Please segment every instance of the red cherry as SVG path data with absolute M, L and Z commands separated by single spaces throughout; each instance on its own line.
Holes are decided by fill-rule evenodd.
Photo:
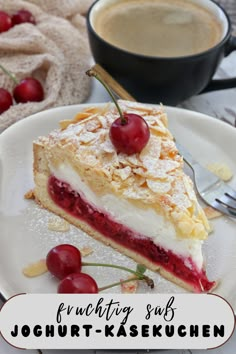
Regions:
M 67 244 L 63 244 L 55 247 L 51 249 L 47 255 L 46 260 L 47 267 L 51 274 L 58 278 L 58 279 L 62 279 L 68 275 L 72 273 L 80 272 L 81 268 L 81 255 L 79 250 L 75 247 L 71 245 Z
M 40 82 L 32 77 L 29 77 L 24 79 L 14 88 L 13 95 L 14 98 L 17 103 L 22 102 L 20 103 L 33 102 L 38 102 L 43 100 L 44 98 L 44 91 L 42 86 Z
M 1 114 L 7 110 L 9 109 L 9 108 L 13 103 L 12 97 L 10 93 L 6 90 L 4 88 L 0 88 L 0 114 Z
M 69 275 L 60 282 L 58 288 L 58 293 L 74 293 L 85 294 L 98 293 L 98 287 L 96 282 L 92 277 L 87 274 L 83 273 L 74 273 Z
M 108 85 L 102 80 L 95 70 L 91 69 L 86 72 L 86 74 L 91 77 L 94 77 L 102 84 L 109 94 L 113 101 L 119 113 L 120 117 L 113 122 L 110 128 L 110 138 L 113 144 L 118 152 L 122 152 L 129 155 L 140 152 L 146 145 L 149 139 L 150 135 L 149 127 L 144 119 L 140 116 L 136 114 L 126 113 L 122 113 L 120 107 Z
M 125 153 L 129 155 L 131 154 L 138 153 L 144 148 L 148 141 L 150 136 L 149 128 L 145 120 L 140 116 L 135 114 L 127 113 L 123 113 L 124 118 L 122 121 L 121 116 L 113 122 L 110 129 L 110 138 L 117 151 Z
M 27 10 L 19 10 L 19 11 L 15 13 L 12 17 L 12 21 L 13 25 L 17 25 L 23 23 L 31 23 L 35 25 L 36 23 L 35 19 L 31 12 Z
M 4 11 L 0 11 L 0 33 L 7 31 L 12 27 L 12 20 L 10 16 L 5 12 Z

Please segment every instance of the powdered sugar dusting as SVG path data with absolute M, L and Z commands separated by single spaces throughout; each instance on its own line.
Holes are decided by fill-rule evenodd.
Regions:
M 139 103 L 120 100 L 120 106 L 123 111 L 141 115 L 146 121 L 150 129 L 150 140 L 140 154 L 127 155 L 116 151 L 109 138 L 109 129 L 112 123 L 119 115 L 116 108 L 112 105 L 104 109 L 93 107 L 91 111 L 91 117 L 88 109 L 78 114 L 71 121 L 67 121 L 65 129 L 58 130 L 51 133 L 46 148 L 50 148 L 55 145 L 62 146 L 69 145 L 75 156 L 81 169 L 90 170 L 91 174 L 100 179 L 101 173 L 109 184 L 109 188 L 123 198 L 130 200 L 138 200 L 155 208 L 161 207 L 166 214 L 167 219 L 172 220 L 180 237 L 204 239 L 207 235 L 207 226 L 201 208 L 198 204 L 193 188 L 183 171 L 183 160 L 179 155 L 170 132 L 167 128 L 167 118 L 162 107 L 155 107 Z M 181 214 L 181 218 L 172 218 L 172 212 Z M 205 224 L 203 230 L 199 227 L 201 223 Z M 191 227 L 194 222 L 198 227 Z M 178 226 L 179 221 L 182 227 Z

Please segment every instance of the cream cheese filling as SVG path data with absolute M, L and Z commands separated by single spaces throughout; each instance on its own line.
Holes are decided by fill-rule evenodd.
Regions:
M 86 200 L 89 203 L 99 210 L 106 213 L 111 216 L 113 220 L 126 226 L 136 232 L 152 239 L 154 243 L 183 257 L 191 257 L 193 261 L 200 270 L 203 264 L 202 247 L 202 240 L 186 239 L 180 239 L 177 237 L 175 229 L 171 222 L 166 219 L 151 208 L 147 209 L 142 209 L 135 206 L 127 200 L 119 198 L 115 195 L 111 194 L 106 194 L 101 196 L 96 195 L 85 182 L 81 178 L 75 170 L 68 164 L 63 163 L 56 167 L 50 165 L 51 172 L 56 178 L 69 184 L 71 188 L 83 196 Z M 188 261 L 185 266 L 191 267 Z

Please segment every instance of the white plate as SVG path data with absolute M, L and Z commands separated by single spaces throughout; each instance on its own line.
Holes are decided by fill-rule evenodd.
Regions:
M 50 248 L 61 243 L 71 243 L 79 247 L 90 246 L 94 249 L 95 253 L 85 259 L 88 261 L 112 262 L 116 264 L 121 264 L 135 268 L 135 263 L 131 260 L 94 240 L 79 230 L 71 226 L 70 232 L 62 233 L 49 231 L 47 225 L 48 220 L 52 215 L 38 206 L 32 201 L 24 200 L 24 194 L 33 187 L 32 164 L 32 141 L 40 135 L 45 135 L 55 128 L 59 120 L 71 118 L 79 111 L 89 105 L 77 105 L 53 109 L 39 113 L 12 126 L 0 135 L 0 275 L 0 290 L 5 298 L 21 292 L 38 293 L 56 292 L 57 281 L 48 274 L 30 280 L 22 275 L 22 268 L 31 263 L 45 257 Z M 236 176 L 235 156 L 236 152 L 236 129 L 211 117 L 185 110 L 167 107 L 170 129 L 179 141 L 183 143 L 195 157 L 200 162 L 204 165 L 211 162 L 225 162 L 230 166 Z M 219 279 L 220 283 L 215 292 L 226 298 L 236 311 L 236 220 L 232 220 L 222 217 L 213 221 L 214 232 L 209 238 L 204 247 L 208 274 L 210 279 Z M 128 275 L 116 270 L 112 271 L 101 268 L 94 268 L 90 267 L 85 270 L 94 276 L 100 286 L 110 283 Z M 155 274 L 148 272 L 154 279 L 156 286 L 154 290 L 149 290 L 144 284 L 140 288 L 140 292 L 170 292 L 174 293 L 185 291 Z M 236 178 L 231 183 L 236 189 Z M 120 292 L 119 287 L 115 287 L 113 292 Z

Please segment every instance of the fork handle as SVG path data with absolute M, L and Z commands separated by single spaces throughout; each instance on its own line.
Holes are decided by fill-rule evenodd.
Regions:
M 189 152 L 188 150 L 184 148 L 181 144 L 178 143 L 180 142 L 175 141 L 176 146 L 180 154 L 181 155 L 182 155 L 185 161 L 193 171 L 193 166 L 196 165 L 194 166 L 199 166 L 199 164 L 193 157 Z

